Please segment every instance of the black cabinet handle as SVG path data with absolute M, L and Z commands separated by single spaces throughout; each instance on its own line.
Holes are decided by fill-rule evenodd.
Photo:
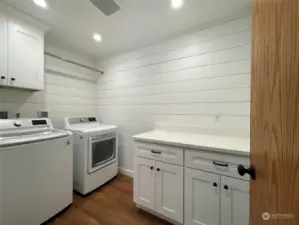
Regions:
M 6 77 L 5 76 L 1 76 L 1 79 L 5 79 Z
M 213 162 L 214 165 L 224 167 L 228 167 L 228 164 L 224 164 L 216 162 Z
M 11 78 L 11 81 L 15 81 L 15 78 Z
M 226 185 L 224 185 L 224 189 L 227 190 L 228 190 L 228 186 Z
M 253 181 L 254 180 L 256 179 L 256 174 L 255 167 L 252 165 L 251 164 L 247 170 L 243 165 L 238 165 L 238 172 L 240 176 L 244 176 L 246 173 L 249 174 Z
M 16 122 L 15 121 L 14 126 L 19 127 L 22 125 L 20 124 Z
M 215 187 L 217 187 L 218 186 L 216 182 L 214 182 L 213 185 Z
M 152 170 L 155 168 L 152 166 L 149 168 Z
M 161 154 L 161 151 L 157 151 L 151 150 L 152 153 L 157 154 Z
M 158 173 L 160 170 L 160 168 L 157 168 Z

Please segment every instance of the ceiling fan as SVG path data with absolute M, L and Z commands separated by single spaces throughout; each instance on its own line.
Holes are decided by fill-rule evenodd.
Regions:
M 90 0 L 92 4 L 100 10 L 107 16 L 109 16 L 113 14 L 119 10 L 120 10 L 120 8 L 118 4 L 113 0 Z

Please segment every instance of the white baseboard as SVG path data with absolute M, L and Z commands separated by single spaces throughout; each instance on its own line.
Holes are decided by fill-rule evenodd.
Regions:
M 119 168 L 119 173 L 130 177 L 133 177 L 134 171 L 132 170 L 121 168 Z

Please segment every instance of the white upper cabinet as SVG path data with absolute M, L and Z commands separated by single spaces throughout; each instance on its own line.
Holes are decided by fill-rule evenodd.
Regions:
M 42 90 L 44 87 L 44 32 L 40 29 L 36 28 L 28 23 L 10 16 L 0 13 L 0 41 L 1 45 L 0 58 L 0 85 L 4 86 L 37 90 Z
M 155 161 L 153 160 L 142 158 L 136 157 L 135 161 L 134 180 L 134 198 L 135 202 L 140 205 L 149 209 L 154 210 L 155 208 L 155 171 L 154 169 L 155 165 Z
M 0 44 L 1 48 L 0 53 L 0 85 L 7 85 L 7 20 L 5 16 L 5 15 L 0 13 Z
M 249 186 L 249 182 L 227 177 L 221 177 L 221 181 L 222 185 L 221 190 L 221 225 L 249 225 L 249 203 L 250 197 Z
M 184 204 L 183 197 L 183 189 L 184 171 L 183 167 L 166 163 L 156 161 L 156 212 L 169 218 L 180 223 L 183 223 L 183 208 Z
M 185 221 L 184 225 L 220 225 L 220 176 L 215 174 L 204 172 L 202 171 L 185 168 Z
M 13 19 L 9 19 L 8 26 L 8 82 L 10 86 L 16 87 L 32 89 L 40 90 L 44 88 L 44 52 L 43 33 L 36 29 L 20 21 Z

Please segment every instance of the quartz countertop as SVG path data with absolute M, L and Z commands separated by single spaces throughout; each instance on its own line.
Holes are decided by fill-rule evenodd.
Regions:
M 200 134 L 198 133 L 178 132 L 174 132 L 159 130 L 154 130 L 152 131 L 133 136 L 133 139 L 139 141 L 153 142 L 155 143 L 166 144 L 188 148 L 204 150 L 230 154 L 249 156 L 250 150 L 250 142 L 249 138 L 233 137 Z

